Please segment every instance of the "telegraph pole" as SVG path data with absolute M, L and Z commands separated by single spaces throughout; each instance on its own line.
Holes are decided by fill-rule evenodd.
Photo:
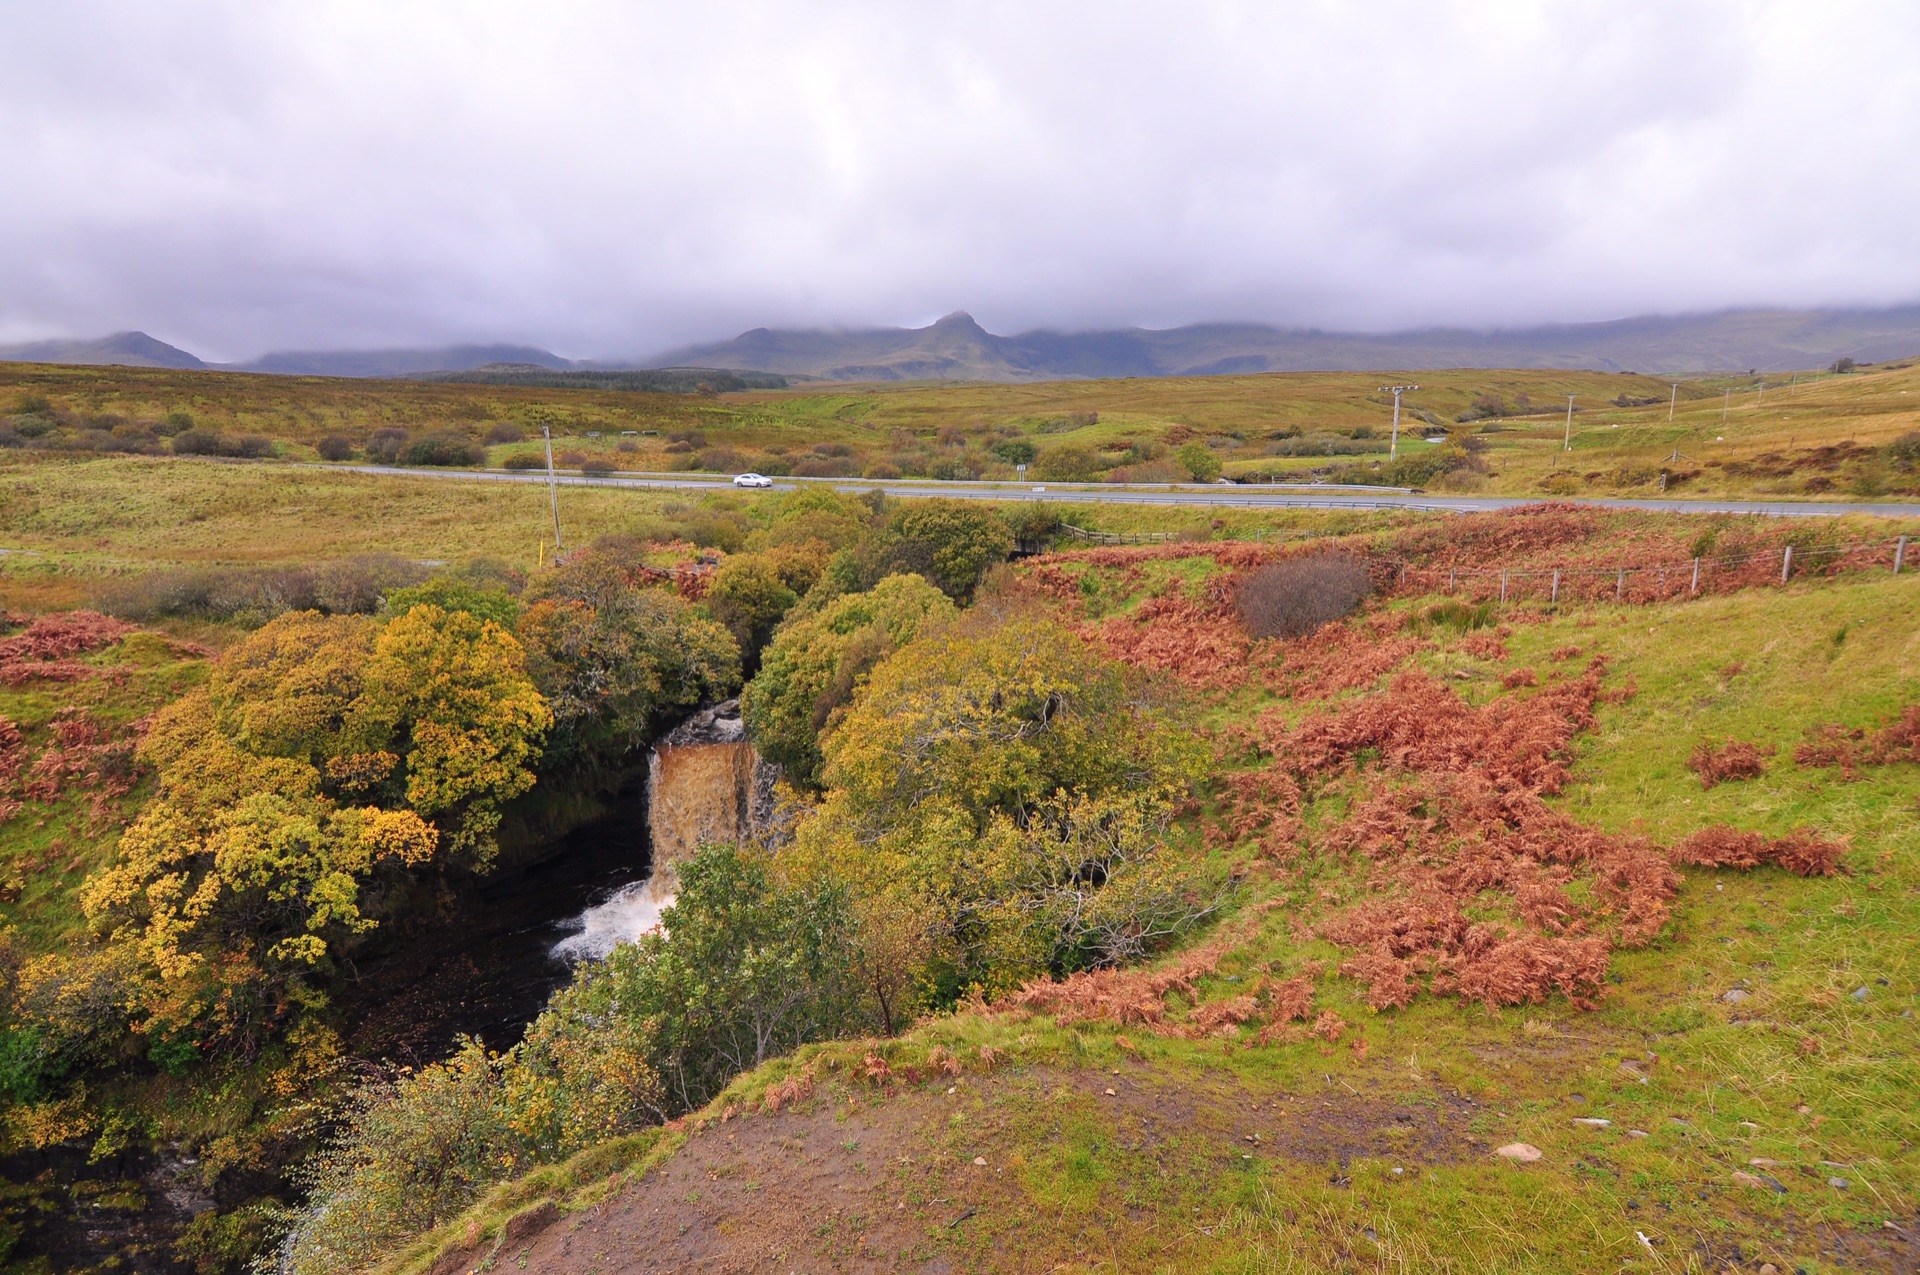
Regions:
M 1674 412 L 1677 405 L 1677 383 L 1673 383 L 1670 398 L 1670 403 L 1669 422 L 1672 423 L 1674 419 Z
M 1567 395 L 1568 403 L 1566 418 L 1564 450 L 1571 451 L 1571 423 L 1576 395 L 1571 393 Z
M 1378 392 L 1391 392 L 1394 397 L 1394 408 L 1392 434 L 1390 445 L 1390 461 L 1397 459 L 1397 439 L 1401 407 L 1401 397 L 1403 392 L 1421 388 L 1417 384 L 1407 385 L 1381 386 Z
M 550 499 L 557 554 L 562 547 L 560 523 L 557 502 L 557 480 L 555 476 L 550 428 L 543 424 L 542 428 L 545 441 L 546 458 L 550 492 Z

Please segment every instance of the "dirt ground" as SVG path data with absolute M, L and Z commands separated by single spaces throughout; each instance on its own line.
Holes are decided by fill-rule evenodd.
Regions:
M 1479 1151 L 1465 1126 L 1473 1104 L 1440 1090 L 1415 1106 L 1366 1098 L 1256 1094 L 1228 1081 L 1210 1088 L 1176 1083 L 1137 1063 L 1119 1071 L 1046 1071 L 959 1080 L 947 1091 L 936 1084 L 849 1103 L 823 1098 L 799 1109 L 736 1118 L 695 1133 L 679 1154 L 600 1205 L 566 1219 L 553 1212 L 525 1220 L 502 1245 L 452 1254 L 435 1267 L 434 1275 L 493 1269 L 609 1275 L 628 1272 L 918 1272 L 1051 1270 L 1126 1250 L 1138 1259 L 1142 1241 L 1162 1220 L 1151 1206 L 1070 1217 L 1027 1192 L 1022 1163 L 996 1151 L 1016 1143 L 1009 1130 L 1058 1110 L 1087 1114 L 1134 1171 L 1146 1166 L 1159 1177 L 1215 1172 L 1252 1154 L 1326 1165 L 1333 1177 L 1355 1156 L 1391 1156 L 1412 1168 Z

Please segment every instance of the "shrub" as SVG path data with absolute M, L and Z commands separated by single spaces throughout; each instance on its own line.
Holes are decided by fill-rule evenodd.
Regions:
M 868 592 L 843 595 L 782 628 L 766 650 L 759 671 L 742 694 L 743 717 L 762 755 L 782 767 L 789 781 L 802 787 L 817 787 L 823 738 L 873 667 L 928 626 L 950 622 L 958 613 L 945 595 L 917 574 L 889 576 Z
M 511 470 L 528 470 L 545 469 L 546 463 L 544 455 L 538 452 L 516 452 L 506 457 L 502 463 L 504 468 Z
M 740 685 L 739 650 L 725 628 L 697 612 L 684 599 L 656 588 L 638 588 L 615 554 L 592 550 L 571 555 L 560 565 L 529 582 L 516 632 L 527 651 L 529 672 L 556 715 L 548 755 L 550 765 L 585 753 L 605 753 L 615 760 L 647 742 L 659 713 L 725 698 Z
M 401 453 L 402 462 L 410 465 L 454 467 L 482 464 L 486 458 L 484 449 L 461 434 L 442 432 L 409 441 Z
M 1902 435 L 1887 445 L 1886 450 L 1889 459 L 1898 467 L 1904 470 L 1912 470 L 1920 466 L 1920 431 L 1914 431 Z
M 786 584 L 774 562 L 766 554 L 731 555 L 714 574 L 703 601 L 709 613 L 732 633 L 741 653 L 743 665 L 749 672 L 757 666 L 760 650 L 787 612 L 798 602 L 798 594 Z
M 1222 471 L 1222 465 L 1218 457 L 1204 444 L 1197 442 L 1190 442 L 1181 446 L 1175 454 L 1177 460 L 1197 482 L 1210 482 L 1218 478 Z
M 181 455 L 220 455 L 223 449 L 223 441 L 216 431 L 195 428 L 178 433 L 172 440 L 172 452 Z
M 492 424 L 484 436 L 484 441 L 490 445 L 500 445 L 518 442 L 523 440 L 525 433 L 521 426 L 505 421 Z
M 52 407 L 50 400 L 44 395 L 36 392 L 25 392 L 17 399 L 13 410 L 16 415 L 45 415 L 51 413 Z
M 511 629 L 517 620 L 520 609 L 519 603 L 502 590 L 484 587 L 471 581 L 444 575 L 434 577 L 420 584 L 395 590 L 387 598 L 388 609 L 395 615 L 404 615 L 415 606 L 432 605 L 447 611 L 460 611 Z
M 897 466 L 888 462 L 881 461 L 869 464 L 860 475 L 865 479 L 884 480 L 899 479 L 902 475 L 902 470 Z
M 195 422 L 190 413 L 177 409 L 169 412 L 162 422 L 154 426 L 155 432 L 167 436 L 172 436 L 184 431 L 194 428 Z
M 1342 554 L 1285 559 L 1242 576 L 1236 590 L 1236 603 L 1243 625 L 1254 637 L 1300 637 L 1351 613 L 1371 591 L 1371 582 L 1364 562 Z
M 407 445 L 409 437 L 407 430 L 396 427 L 383 427 L 372 431 L 365 449 L 368 459 L 380 464 L 396 464 Z
M 1040 453 L 1033 467 L 1033 476 L 1046 481 L 1091 481 L 1097 478 L 1104 466 L 1096 453 L 1088 447 L 1068 444 L 1050 448 Z
M 350 459 L 355 451 L 351 442 L 345 435 L 331 434 L 322 438 L 316 445 L 316 451 L 322 460 L 337 462 Z
M 879 532 L 860 545 L 856 552 L 862 585 L 869 588 L 888 575 L 913 571 L 925 577 L 957 601 L 967 600 L 989 567 L 1005 560 L 1015 545 L 1006 523 L 994 513 L 969 501 L 937 499 L 914 502 L 900 507 Z
M 585 462 L 581 467 L 583 473 L 590 476 L 604 476 L 618 472 L 618 467 L 611 461 L 602 457 L 596 457 Z
M 815 457 L 796 462 L 792 469 L 793 476 L 820 478 L 849 477 L 856 475 L 860 468 L 856 461 L 847 457 Z
M 1848 374 L 1854 372 L 1858 365 L 1852 357 L 1840 357 L 1829 368 L 1830 372 L 1837 374 Z
M 1710 740 L 1702 739 L 1695 748 L 1687 764 L 1699 776 L 1703 789 L 1710 789 L 1720 783 L 1735 780 L 1757 778 L 1765 773 L 1767 751 L 1752 743 L 1730 740 L 1723 746 L 1717 746 Z
M 270 439 L 257 435 L 246 435 L 233 440 L 225 448 L 224 454 L 244 458 L 263 458 L 275 455 L 278 451 L 275 445 Z
M 993 455 L 1010 465 L 1033 464 L 1039 453 L 1039 449 L 1032 441 L 1022 438 L 1014 438 L 995 443 L 990 449 Z
M 825 742 L 827 795 L 781 853 L 798 880 L 836 880 L 852 887 L 863 965 L 875 1011 L 891 1027 L 923 1005 L 947 1005 L 976 989 L 993 995 L 1038 976 L 1128 959 L 1168 941 L 1217 906 L 1219 900 L 1179 857 L 1158 854 L 1176 803 L 1185 799 L 1203 764 L 1199 744 L 1144 704 L 1121 667 L 1094 654 L 1079 636 L 1045 620 L 1016 619 L 980 632 L 961 625 L 925 634 L 874 668 L 867 690 Z

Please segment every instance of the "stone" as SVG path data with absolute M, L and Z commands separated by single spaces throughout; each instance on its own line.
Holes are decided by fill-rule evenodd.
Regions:
M 1636 1129 L 1629 1129 L 1627 1132 L 1628 1136 L 1634 1138 L 1646 1138 L 1651 1136 L 1647 1131 Z
M 1585 1117 L 1583 1118 L 1575 1118 L 1571 1121 L 1575 1124 L 1591 1128 L 1602 1129 L 1610 1127 L 1611 1123 L 1610 1119 Z
M 1865 1001 L 1871 996 L 1871 989 L 1864 985 L 1855 990 L 1852 994 L 1852 998 L 1857 1001 Z
M 1504 1145 L 1496 1149 L 1494 1154 L 1521 1163 L 1532 1163 L 1540 1160 L 1544 1154 L 1537 1148 L 1521 1141 Z
M 986 1167 L 987 1162 L 983 1156 L 976 1156 L 972 1162 L 975 1166 L 982 1167 Z
M 1836 1176 L 1828 1178 L 1828 1186 L 1841 1190 L 1846 1190 L 1850 1188 L 1850 1183 L 1848 1179 Z
M 1750 993 L 1743 989 L 1737 987 L 1729 990 L 1720 998 L 1724 1003 L 1737 1004 L 1749 998 Z

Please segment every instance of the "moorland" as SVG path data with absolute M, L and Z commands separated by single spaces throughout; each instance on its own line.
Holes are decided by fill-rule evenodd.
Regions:
M 1894 496 L 1916 485 L 1908 365 L 1742 385 L 1568 373 L 1424 373 L 1408 415 L 1445 442 L 1404 441 L 1399 473 L 1367 447 L 1380 442 L 1379 379 L 1315 375 L 1047 385 L 833 387 L 693 396 L 79 368 L 0 368 L 14 443 L 0 451 L 0 917 L 4 917 L 6 1258 L 20 1269 L 237 1270 L 272 1249 L 289 1270 L 660 1269 L 776 1262 L 809 1269 L 1288 1270 L 1903 1269 L 1920 1241 L 1913 1103 L 1920 838 L 1920 635 L 1903 518 L 1779 519 L 1602 511 L 1565 498 L 1658 489 L 1736 494 Z M 758 750 L 783 768 L 783 817 L 764 834 L 681 861 L 668 929 L 575 969 L 522 1031 L 401 1058 L 366 1044 L 363 967 L 441 942 L 483 882 L 516 879 L 604 810 L 659 734 L 698 705 L 737 695 Z M 890 499 L 884 493 L 565 491 L 566 553 L 554 554 L 544 490 L 410 477 L 408 463 L 508 464 L 545 425 L 578 460 L 638 471 L 766 470 L 1002 477 L 1016 452 L 1074 478 L 1160 482 L 1261 470 L 1541 496 L 1514 513 L 1131 509 Z M 1062 525 L 1175 532 L 1166 544 L 1086 547 Z M 324 467 L 334 439 L 356 465 L 385 445 L 393 474 Z M 1568 465 L 1564 393 L 1580 394 Z

